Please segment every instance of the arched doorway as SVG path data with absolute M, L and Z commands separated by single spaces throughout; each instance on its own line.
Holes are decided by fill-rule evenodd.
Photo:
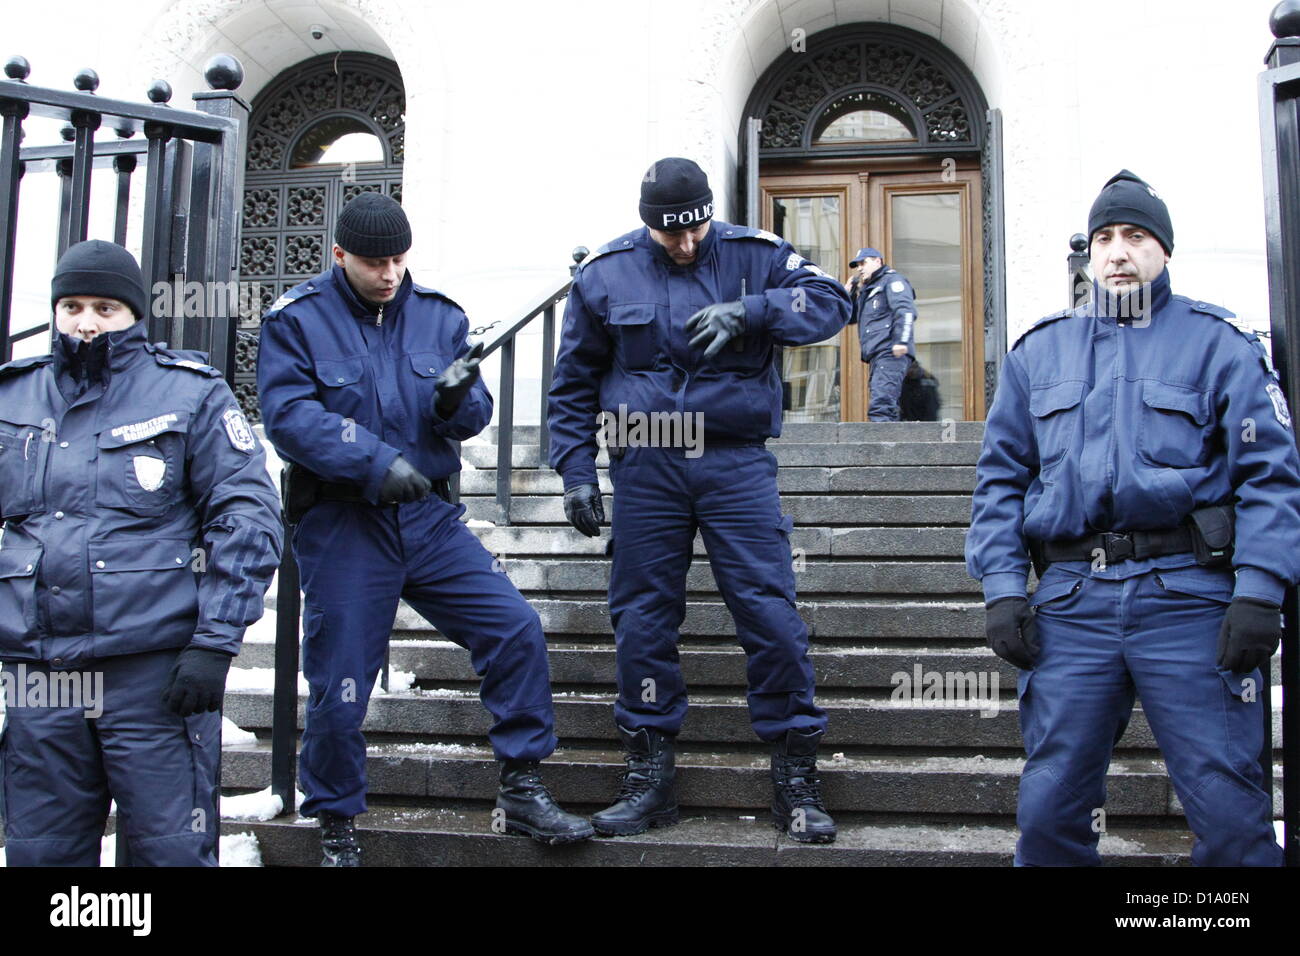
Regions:
M 242 318 L 238 348 L 235 393 L 252 419 L 260 419 L 255 387 L 256 333 L 261 313 L 284 291 L 327 268 L 336 218 L 344 203 L 361 191 L 382 191 L 401 201 L 405 99 L 403 84 L 395 63 L 371 54 L 339 53 L 312 58 L 283 72 L 254 100 L 249 128 L 240 247 L 240 281 L 259 285 L 261 305 Z
M 939 43 L 913 30 L 886 24 L 862 24 L 825 30 L 775 60 L 756 84 L 746 107 L 746 128 L 741 130 L 742 155 L 758 169 L 746 198 L 753 223 L 788 238 L 801 253 L 844 282 L 849 278 L 848 261 L 860 246 L 879 247 L 887 263 L 909 277 L 917 292 L 916 342 L 919 362 L 939 380 L 942 403 L 939 418 L 982 419 L 996 371 L 986 360 L 986 339 L 999 335 L 998 276 L 992 273 L 1000 227 L 990 217 L 1000 213 L 995 197 L 1000 176 L 984 98 L 970 71 Z M 785 351 L 785 376 L 791 387 L 790 421 L 855 421 L 866 419 L 868 372 L 860 359 L 856 327 L 848 327 L 833 341 Z

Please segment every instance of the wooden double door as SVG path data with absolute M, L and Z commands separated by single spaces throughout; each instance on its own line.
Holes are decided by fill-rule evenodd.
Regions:
M 978 166 L 947 161 L 937 170 L 933 161 L 879 164 L 858 160 L 851 167 L 766 169 L 760 177 L 762 227 L 786 238 L 800 253 L 846 285 L 851 275 L 849 261 L 860 247 L 875 247 L 883 253 L 885 263 L 907 277 L 915 289 L 917 310 L 915 338 L 918 363 L 939 381 L 940 399 L 939 419 L 982 420 L 984 416 L 983 365 L 981 187 Z M 861 359 L 857 326 L 848 326 L 834 340 L 785 350 L 785 378 L 791 387 L 792 408 L 786 412 L 786 421 L 864 421 L 869 401 L 869 368 Z

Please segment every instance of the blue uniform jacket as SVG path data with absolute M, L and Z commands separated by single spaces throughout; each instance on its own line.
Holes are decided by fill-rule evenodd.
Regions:
M 703 413 L 704 441 L 761 441 L 780 434 L 782 406 L 781 376 L 775 346 L 817 343 L 835 335 L 847 322 L 851 305 L 842 286 L 772 233 L 714 220 L 691 266 L 676 266 L 643 226 L 605 245 L 579 269 L 567 302 L 560 345 L 549 399 L 550 465 L 563 476 L 565 489 L 596 481 L 597 421 L 600 411 L 656 412 Z M 705 362 L 702 347 L 690 348 L 684 325 L 697 310 L 714 303 L 743 300 L 746 332 Z
M 0 660 L 48 662 L 57 669 L 80 667 L 98 658 L 194 645 L 237 654 L 245 627 L 262 616 L 262 597 L 280 560 L 281 530 L 278 494 L 266 471 L 265 453 L 249 429 L 227 384 L 199 353 L 178 352 L 147 343 L 144 322 L 109 334 L 108 382 L 93 385 L 70 404 L 58 388 L 51 354 L 0 365 L 0 510 L 6 527 L 0 552 Z
M 906 345 L 909 355 L 915 356 L 914 339 L 914 325 L 916 314 L 913 288 L 906 278 L 891 267 L 884 266 L 864 282 L 854 301 L 852 321 L 858 324 L 862 360 L 868 362 L 881 354 L 889 353 L 894 344 Z
M 453 442 L 478 434 L 492 418 L 492 398 L 480 377 L 453 416 L 445 421 L 434 411 L 436 380 L 454 360 L 468 352 L 468 317 L 457 304 L 439 292 L 415 284 L 408 271 L 393 299 L 377 314 L 360 301 L 339 266 L 290 290 L 263 316 L 258 359 L 258 383 L 262 414 L 268 437 L 281 455 L 329 481 L 354 484 L 371 503 L 376 503 L 386 471 L 399 454 L 430 479 L 442 479 L 460 470 L 460 459 Z
M 1024 334 L 1008 353 L 986 427 L 966 551 L 968 572 L 983 582 L 986 601 L 1024 595 L 1029 561 L 1025 539 L 1059 540 L 1097 532 L 1172 529 L 1198 507 L 1235 502 L 1235 594 L 1280 603 L 1285 588 L 1300 579 L 1300 468 L 1290 415 L 1259 339 L 1228 322 L 1232 312 L 1170 293 L 1167 269 L 1151 285 L 1150 312 L 1138 315 L 1095 287 L 1092 304 L 1046 317 Z M 1188 554 L 1115 563 L 1095 575 L 1116 578 L 1194 563 Z

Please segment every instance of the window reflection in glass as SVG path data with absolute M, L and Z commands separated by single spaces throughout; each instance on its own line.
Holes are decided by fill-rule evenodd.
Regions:
M 846 264 L 842 241 L 843 229 L 842 203 L 839 196 L 814 196 L 810 197 L 780 197 L 773 200 L 773 232 L 789 241 L 799 254 L 815 263 L 831 276 L 840 279 Z M 791 409 L 785 412 L 783 420 L 793 422 L 839 421 L 840 399 L 840 353 L 837 335 L 819 344 L 784 348 L 784 378 L 791 390 Z

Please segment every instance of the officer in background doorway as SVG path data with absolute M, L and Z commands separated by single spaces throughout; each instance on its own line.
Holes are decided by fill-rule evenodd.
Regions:
M 74 245 L 60 258 L 51 284 L 56 330 L 53 353 L 0 365 L 0 637 L 7 708 L 0 758 L 0 791 L 8 866 L 97 866 L 110 799 L 117 801 L 118 839 L 127 841 L 131 863 L 143 866 L 216 866 L 220 707 L 231 659 L 239 650 L 244 630 L 262 615 L 262 598 L 279 561 L 281 538 L 278 495 L 266 472 L 266 460 L 225 381 L 200 353 L 175 351 L 147 342 L 146 294 L 140 268 L 125 248 L 93 239 Z
M 686 608 L 686 580 L 697 530 L 702 532 L 711 567 L 748 659 L 749 711 L 754 731 L 772 747 L 773 819 L 797 841 L 830 843 L 837 831 L 821 800 L 815 756 L 827 719 L 816 703 L 806 628 L 796 609 L 790 540 L 792 521 L 781 513 L 776 460 L 764 441 L 781 433 L 781 387 L 776 346 L 822 342 L 844 327 L 850 307 L 842 286 L 774 234 L 713 220 L 713 196 L 703 170 L 689 159 L 669 158 L 655 162 L 642 181 L 640 211 L 645 226 L 610 242 L 581 265 L 569 296 L 549 404 L 551 464 L 563 477 L 566 516 L 581 533 L 595 537 L 604 518 L 596 471 L 598 417 L 602 410 L 617 418 L 690 416 L 702 424 L 702 446 L 635 441 L 633 434 L 609 436 L 615 500 L 609 604 L 615 632 L 619 692 L 614 713 L 628 764 L 616 803 L 591 818 L 599 833 L 628 835 L 677 821 L 674 742 L 688 707 L 676 649 Z
M 1018 865 L 1095 865 L 1108 764 L 1138 696 L 1196 840 L 1191 861 L 1201 865 L 1281 865 L 1268 790 L 1258 760 L 1266 741 L 1258 688 L 1280 639 L 1280 609 L 1285 590 L 1300 578 L 1300 469 L 1291 418 L 1268 358 L 1256 336 L 1235 326 L 1227 309 L 1171 293 L 1167 264 L 1174 248 L 1172 223 L 1165 204 L 1148 184 L 1125 169 L 1106 182 L 1089 213 L 1092 302 L 1046 317 L 1019 338 L 1006 357 L 980 455 L 966 559 L 969 573 L 983 582 L 989 647 L 1019 668 L 1020 723 L 1027 754 L 1019 791 Z M 1031 554 L 1041 574 L 1038 589 L 1025 597 Z
M 468 318 L 458 305 L 441 293 L 414 283 L 405 263 L 412 239 L 408 218 L 399 203 L 378 192 L 362 192 L 344 207 L 337 222 L 332 269 L 288 291 L 263 317 L 258 368 L 260 400 L 268 436 L 294 472 L 288 495 L 305 600 L 302 670 L 310 686 L 300 759 L 304 815 L 320 817 L 324 866 L 360 866 L 354 816 L 366 811 L 366 745 L 361 729 L 372 689 L 383 664 L 399 600 L 403 598 L 447 638 L 467 648 L 481 682 L 480 697 L 494 719 L 488 735 L 501 768 L 497 802 L 507 830 L 550 844 L 576 842 L 594 835 L 588 821 L 562 811 L 541 782 L 538 764 L 557 746 L 546 647 L 540 619 L 461 518 L 466 507 L 451 504 L 447 477 L 461 469 L 455 442 L 477 435 L 490 421 L 493 401 L 478 372 L 482 345 L 468 346 Z
M 916 317 L 913 288 L 907 278 L 884 264 L 881 253 L 874 248 L 864 247 L 858 251 L 849 265 L 857 270 L 850 287 L 854 297 L 851 324 L 857 322 L 861 346 L 861 360 L 870 364 L 868 421 L 900 421 L 900 399 L 905 375 L 915 358 L 914 327 Z

